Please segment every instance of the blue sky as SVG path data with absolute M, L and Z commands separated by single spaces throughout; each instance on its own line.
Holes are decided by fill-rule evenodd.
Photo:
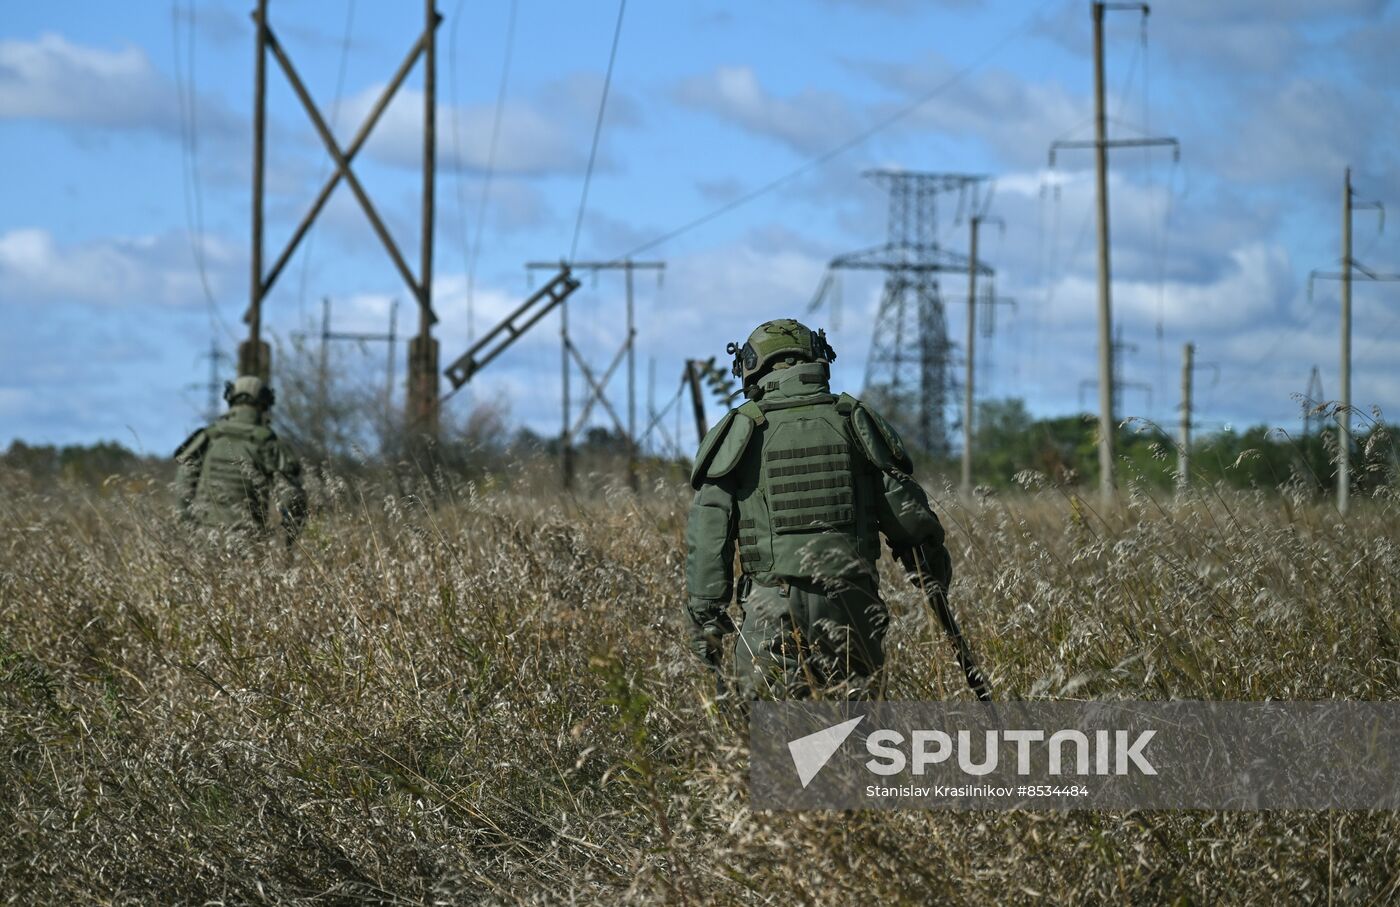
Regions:
M 578 256 L 615 258 L 809 162 L 932 93 L 912 114 L 752 201 L 644 253 L 668 262 L 664 281 L 638 278 L 639 388 L 655 359 L 658 401 L 671 399 L 683 359 L 717 354 L 763 319 L 803 314 L 832 256 L 884 240 L 885 198 L 860 173 L 873 167 L 990 174 L 1004 231 L 987 230 L 981 251 L 1017 308 L 999 312 L 994 336 L 980 341 L 979 397 L 1022 396 L 1037 414 L 1069 413 L 1092 401 L 1080 382 L 1095 375 L 1092 156 L 1070 151 L 1046 169 L 1049 142 L 1091 137 L 1090 7 L 1086 1 L 897 0 L 674 4 L 632 0 L 628 7 Z M 248 2 L 178 0 L 174 3 L 6 4 L 0 19 L 0 350 L 0 441 L 76 443 L 108 438 L 164 454 L 198 422 L 210 338 L 231 350 L 247 300 L 253 44 Z M 1147 131 L 1180 137 L 1183 153 L 1116 151 L 1111 184 L 1116 315 L 1129 343 L 1124 376 L 1152 389 L 1126 391 L 1125 411 L 1174 425 L 1181 345 L 1191 340 L 1220 377 L 1202 370 L 1197 398 L 1203 428 L 1260 423 L 1294 428 L 1310 368 L 1319 365 L 1326 395 L 1337 393 L 1337 285 L 1308 290 L 1308 271 L 1337 264 L 1342 167 L 1353 166 L 1359 196 L 1400 205 L 1396 152 L 1400 16 L 1386 0 L 1165 0 L 1153 4 L 1145 45 L 1137 15 L 1112 13 L 1107 66 L 1113 133 L 1124 138 Z M 568 254 L 617 6 L 521 0 L 488 204 L 481 207 L 510 3 L 440 1 L 436 305 L 445 364 L 529 293 L 523 262 Z M 416 3 L 272 0 L 270 22 L 344 143 L 422 27 Z M 409 296 L 343 185 L 265 304 L 265 325 L 278 338 L 307 327 L 329 295 L 340 330 L 383 330 L 390 300 Z M 558 320 L 549 317 L 448 404 L 457 419 L 486 404 L 545 433 L 558 430 Z M 276 66 L 269 70 L 268 260 L 272 259 L 328 174 L 329 162 Z M 418 261 L 419 68 L 354 166 L 411 263 Z M 1357 284 L 1353 401 L 1393 412 L 1400 406 L 1400 286 Z M 859 391 L 881 286 L 878 276 L 845 276 L 835 383 Z M 622 338 L 621 282 L 608 276 L 586 284 L 569 303 L 579 344 L 602 365 Z M 1356 219 L 1356 257 L 1375 270 L 1400 270 L 1397 235 L 1363 212 Z M 952 275 L 943 282 L 951 337 L 963 338 L 966 283 Z M 345 348 L 338 361 L 378 380 L 383 351 Z M 947 246 L 965 252 L 967 229 L 944 217 Z M 467 298 L 473 242 L 480 248 Z

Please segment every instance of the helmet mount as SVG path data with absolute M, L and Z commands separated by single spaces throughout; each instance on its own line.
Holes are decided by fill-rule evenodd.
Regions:
M 780 363 L 802 361 L 829 363 L 836 359 L 836 353 L 827 340 L 824 330 L 814 331 L 794 319 L 780 319 L 760 324 L 745 342 L 729 342 L 725 351 L 733 357 L 732 374 L 741 381 L 746 394 L 758 379 Z

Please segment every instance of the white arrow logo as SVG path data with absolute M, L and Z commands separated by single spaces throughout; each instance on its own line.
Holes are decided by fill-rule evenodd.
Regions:
M 856 717 L 809 735 L 790 741 L 788 745 L 801 785 L 805 789 L 850 735 L 861 721 L 863 717 Z

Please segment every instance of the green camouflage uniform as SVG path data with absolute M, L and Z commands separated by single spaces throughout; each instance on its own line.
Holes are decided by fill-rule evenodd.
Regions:
M 288 539 L 296 537 L 306 517 L 306 497 L 302 488 L 300 462 L 268 425 L 267 409 L 272 401 L 271 391 L 257 379 L 245 376 L 228 386 L 224 395 L 230 402 L 230 410 L 210 425 L 193 433 L 175 452 L 177 508 L 181 519 L 200 526 L 249 535 L 263 535 L 269 530 L 269 506 L 276 506 L 281 516 L 280 526 Z
M 912 464 L 898 435 L 884 419 L 851 396 L 830 394 L 828 361 L 835 356 L 823 337 L 791 320 L 761 325 L 744 349 L 743 373 L 750 401 L 729 412 L 702 441 L 691 476 L 695 494 L 687 530 L 688 613 L 695 652 L 717 666 L 720 638 L 734 626 L 726 610 L 734 590 L 733 563 L 736 545 L 742 570 L 738 600 L 743 616 L 733 651 L 735 680 L 744 698 L 796 698 L 820 689 L 857 699 L 877 695 L 888 611 L 878 592 L 880 533 L 920 581 L 946 589 L 952 575 L 942 528 L 922 488 L 911 478 Z

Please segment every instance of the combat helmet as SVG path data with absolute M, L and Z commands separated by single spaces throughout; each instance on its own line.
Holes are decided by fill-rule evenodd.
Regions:
M 232 382 L 226 382 L 223 396 L 230 406 L 241 404 L 251 405 L 263 410 L 269 409 L 275 401 L 273 389 L 257 376 L 242 375 Z
M 734 356 L 732 371 L 735 377 L 740 379 L 746 394 L 763 374 L 788 360 L 796 361 L 819 362 L 829 365 L 837 356 L 827 340 L 824 330 L 814 331 L 794 319 L 779 319 L 766 322 L 757 327 L 742 346 L 736 342 L 728 343 L 727 352 Z

